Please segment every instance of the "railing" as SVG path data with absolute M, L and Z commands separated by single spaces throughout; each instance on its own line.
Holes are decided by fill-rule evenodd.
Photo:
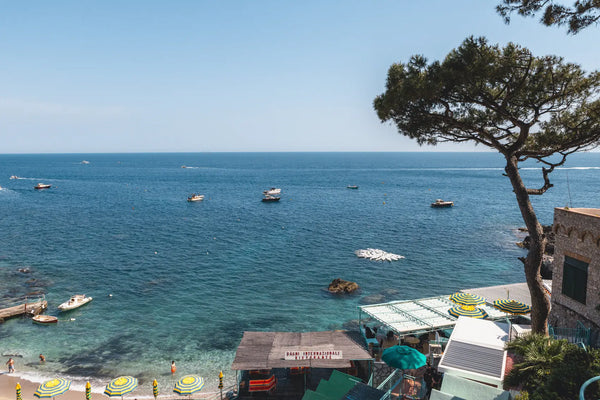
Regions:
M 391 398 L 392 391 L 398 384 L 402 382 L 402 375 L 403 371 L 400 369 L 396 369 L 393 373 L 388 376 L 377 388 L 378 390 L 382 390 L 387 392 L 379 399 L 382 400 L 387 400 Z
M 569 328 L 555 327 L 549 326 L 549 335 L 555 339 L 565 339 L 571 343 L 582 343 L 588 347 L 590 343 L 590 336 L 591 328 L 586 328 L 579 320 L 577 322 L 576 328 Z

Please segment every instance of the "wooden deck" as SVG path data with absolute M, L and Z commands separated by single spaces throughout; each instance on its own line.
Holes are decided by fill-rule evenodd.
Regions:
M 32 302 L 28 302 L 24 301 L 20 304 L 1 309 L 0 310 L 0 322 L 2 322 L 6 319 L 27 314 L 32 315 L 36 315 L 41 313 L 46 309 L 48 305 L 46 300 L 37 300 Z

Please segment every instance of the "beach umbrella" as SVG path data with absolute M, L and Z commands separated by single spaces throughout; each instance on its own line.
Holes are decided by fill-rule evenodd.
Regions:
M 173 391 L 181 395 L 188 395 L 190 396 L 194 393 L 199 391 L 203 388 L 205 383 L 203 378 L 197 375 L 187 375 L 178 380 L 175 385 Z
M 467 293 L 457 292 L 450 296 L 450 300 L 460 305 L 471 306 L 475 306 L 487 303 L 484 298 L 480 296 Z
M 85 390 L 86 388 L 85 393 L 86 400 L 91 400 L 91 386 L 89 382 L 89 381 L 86 383 Z
M 515 300 L 503 299 L 498 300 L 494 301 L 493 305 L 498 309 L 505 312 L 513 314 L 527 314 L 531 312 L 531 307 L 524 303 Z
M 71 385 L 71 381 L 62 378 L 58 378 L 43 382 L 38 388 L 33 395 L 39 398 L 52 398 L 59 395 L 64 393 L 69 389 Z
M 122 376 L 112 380 L 106 387 L 104 393 L 110 397 L 121 396 L 121 397 L 133 391 L 138 385 L 138 381 L 136 378 L 129 376 Z
M 157 398 L 159 393 L 158 390 L 158 383 L 156 379 L 154 379 L 153 384 L 153 395 L 155 399 Z
M 19 383 L 17 383 L 16 386 L 16 400 L 22 400 L 21 389 L 21 387 Z
M 409 346 L 395 345 L 384 350 L 381 359 L 388 365 L 392 367 L 405 370 L 408 369 L 416 369 L 426 365 L 426 356 L 417 350 Z
M 485 319 L 489 317 L 486 311 L 482 309 L 474 307 L 465 306 L 457 307 L 450 308 L 448 311 L 449 314 L 455 317 L 464 316 L 480 319 Z

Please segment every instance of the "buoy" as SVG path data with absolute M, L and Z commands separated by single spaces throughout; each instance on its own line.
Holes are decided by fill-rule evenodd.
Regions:
M 114 295 L 110 294 L 109 293 L 108 297 L 112 297 Z
M 157 251 L 155 251 L 154 254 L 157 254 Z

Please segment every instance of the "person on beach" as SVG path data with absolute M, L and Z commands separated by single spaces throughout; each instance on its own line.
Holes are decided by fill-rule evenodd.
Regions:
M 44 363 L 46 360 L 44 355 L 42 354 L 39 355 L 40 363 Z
M 176 368 L 175 361 L 172 361 L 171 366 L 171 374 L 174 375 L 176 371 Z
M 14 359 L 10 357 L 6 364 L 8 367 L 8 373 L 14 373 L 15 369 L 14 368 Z

